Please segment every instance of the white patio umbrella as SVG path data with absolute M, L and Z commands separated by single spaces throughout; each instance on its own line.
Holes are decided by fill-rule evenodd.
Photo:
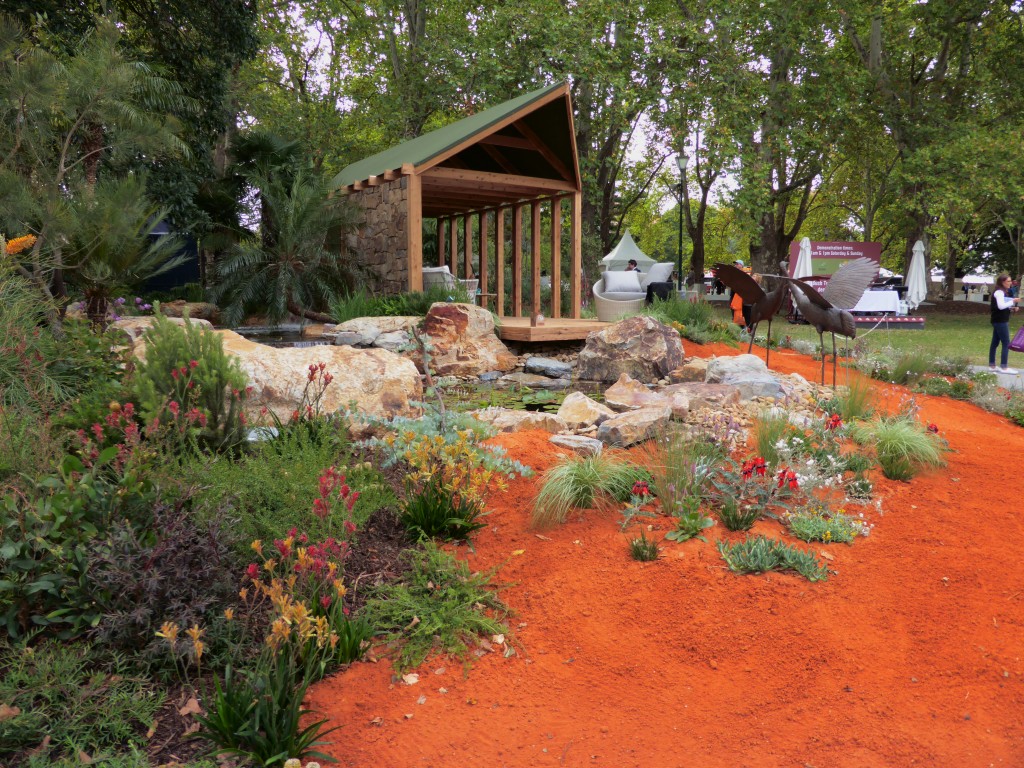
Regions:
M 927 297 L 928 287 L 924 253 L 925 247 L 922 241 L 918 240 L 912 248 L 913 255 L 907 275 L 907 290 L 905 299 L 910 310 L 916 309 Z
M 813 275 L 813 267 L 811 253 L 811 242 L 808 237 L 804 237 L 800 242 L 799 252 L 793 275 L 793 277 L 798 279 Z

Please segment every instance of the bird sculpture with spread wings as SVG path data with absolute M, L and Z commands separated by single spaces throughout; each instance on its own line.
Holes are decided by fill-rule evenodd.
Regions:
M 851 338 L 856 338 L 856 323 L 850 311 L 859 301 L 878 273 L 878 264 L 864 257 L 845 262 L 832 276 L 822 294 L 800 279 L 785 278 L 789 285 L 794 302 L 801 315 L 818 331 L 822 355 L 822 384 L 825 384 L 825 355 L 823 341 L 823 332 L 828 331 L 832 333 L 833 353 L 833 387 L 836 382 L 836 334 Z
M 766 346 L 766 367 L 769 363 L 771 324 L 773 316 L 779 311 L 787 291 L 787 282 L 776 276 L 765 276 L 780 279 L 779 285 L 767 293 L 749 274 L 735 266 L 717 262 L 713 267 L 713 273 L 728 287 L 741 296 L 743 303 L 751 306 L 750 317 L 750 342 L 747 353 L 751 353 L 755 331 L 760 321 L 767 319 L 768 325 L 768 342 Z

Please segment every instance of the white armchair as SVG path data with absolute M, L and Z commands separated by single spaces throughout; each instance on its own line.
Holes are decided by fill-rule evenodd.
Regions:
M 451 274 L 448 265 L 438 267 L 422 267 L 422 284 L 425 291 L 434 286 L 440 285 L 452 289 L 455 285 L 455 277 Z
M 671 262 L 654 264 L 646 275 L 636 272 L 604 272 L 602 278 L 593 287 L 595 310 L 599 321 L 613 322 L 623 317 L 637 314 L 644 308 L 648 282 L 669 282 L 674 267 Z

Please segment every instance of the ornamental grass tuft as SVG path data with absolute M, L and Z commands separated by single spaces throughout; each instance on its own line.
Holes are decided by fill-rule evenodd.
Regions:
M 650 474 L 641 467 L 622 459 L 602 454 L 588 457 L 567 457 L 546 473 L 534 505 L 532 520 L 535 527 L 542 528 L 565 522 L 572 509 L 582 509 L 608 504 L 613 501 L 628 501 L 635 482 L 649 480 Z
M 893 417 L 883 417 L 869 424 L 859 425 L 853 429 L 854 439 L 863 444 L 874 444 L 878 463 L 887 478 L 907 482 L 924 469 L 945 466 L 943 442 L 937 435 L 929 432 L 920 422 L 907 414 Z

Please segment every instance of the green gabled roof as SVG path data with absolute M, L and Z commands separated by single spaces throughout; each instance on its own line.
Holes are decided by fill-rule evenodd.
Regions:
M 420 136 L 347 166 L 332 180 L 335 188 L 344 187 L 372 176 L 382 175 L 385 171 L 399 169 L 405 164 L 420 166 L 437 156 L 488 130 L 511 115 L 565 87 L 564 83 L 560 82 L 523 95 Z

